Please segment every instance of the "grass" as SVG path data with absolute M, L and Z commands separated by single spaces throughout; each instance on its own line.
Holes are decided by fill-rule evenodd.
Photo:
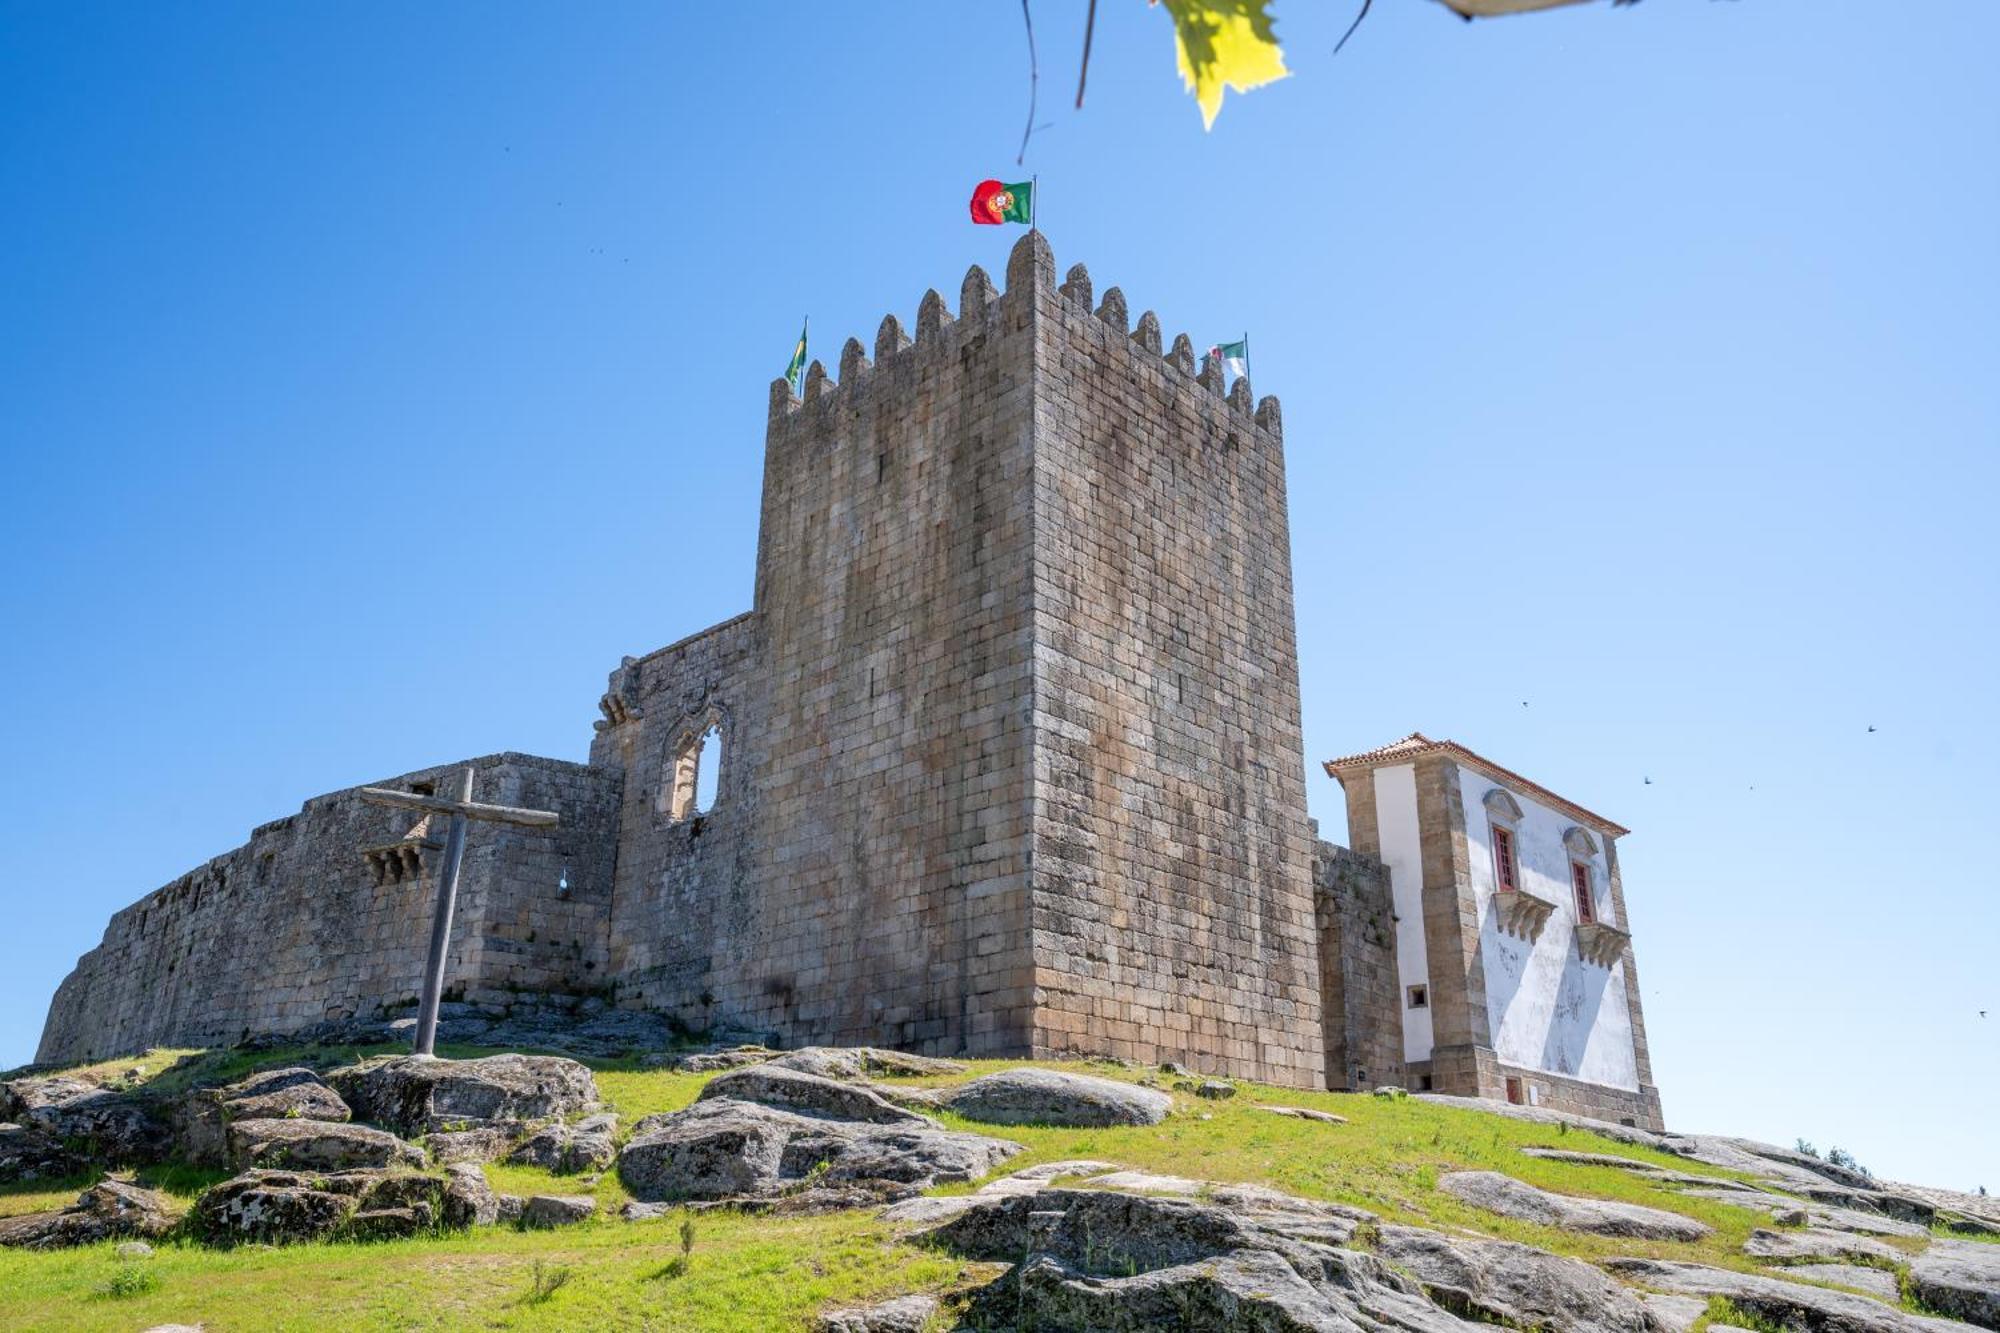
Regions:
M 617 1216 L 628 1197 L 614 1170 L 594 1180 L 496 1163 L 487 1177 L 503 1193 L 590 1194 L 600 1207 L 592 1221 L 549 1232 L 493 1228 L 435 1239 L 214 1252 L 170 1241 L 136 1267 L 105 1245 L 49 1254 L 0 1251 L 0 1328 L 120 1330 L 169 1321 L 235 1329 L 650 1329 L 751 1330 L 802 1329 L 823 1309 L 921 1290 L 949 1290 L 991 1269 L 901 1243 L 869 1212 L 783 1218 L 712 1210 L 629 1224 Z M 1168 1175 L 1267 1185 L 1300 1196 L 1352 1204 L 1396 1221 L 1510 1239 L 1588 1260 L 1639 1255 L 1758 1271 L 1740 1249 L 1750 1230 L 1770 1223 L 1763 1214 L 1696 1197 L 1629 1171 L 1524 1156 L 1521 1147 L 1545 1146 L 1604 1153 L 1723 1180 L 1735 1174 L 1578 1131 L 1413 1100 L 1244 1086 L 1234 1099 L 1211 1102 L 1175 1093 L 1176 1114 L 1161 1126 L 1094 1129 L 980 1126 L 945 1114 L 949 1127 L 998 1135 L 1025 1146 L 1002 1170 L 1073 1158 L 1094 1158 Z M 1632 1202 L 1682 1213 L 1715 1228 L 1698 1242 L 1646 1242 L 1586 1236 L 1501 1218 L 1467 1206 L 1436 1187 L 1442 1174 L 1465 1169 L 1498 1170 L 1552 1191 Z M 711 1077 L 649 1070 L 628 1062 L 594 1062 L 600 1091 L 627 1135 L 640 1117 L 687 1106 Z M 375 1052 L 288 1050 L 241 1055 L 158 1052 L 105 1069 L 148 1068 L 147 1086 L 164 1089 L 289 1063 L 324 1063 Z M 88 1180 L 0 1192 L 0 1216 L 66 1205 Z M 223 1174 L 170 1165 L 140 1173 L 141 1180 L 187 1201 Z M 1258 1102 L 1318 1108 L 1348 1117 L 1343 1126 L 1277 1116 L 1255 1109 Z M 1136 1079 L 1140 1073 L 1104 1063 L 1061 1066 L 1110 1078 Z M 1021 1063 L 980 1060 L 975 1074 Z M 912 1087 L 958 1081 L 928 1078 L 898 1081 Z

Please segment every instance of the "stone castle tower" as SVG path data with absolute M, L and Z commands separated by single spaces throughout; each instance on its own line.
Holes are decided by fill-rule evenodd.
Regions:
M 1031 231 L 1011 253 L 1003 295 L 974 267 L 953 316 L 935 291 L 922 299 L 912 340 L 893 316 L 883 321 L 871 360 L 850 340 L 835 382 L 814 364 L 800 402 L 782 381 L 772 386 L 754 609 L 614 671 L 587 766 L 506 754 L 477 762 L 483 797 L 560 809 L 561 830 L 478 833 L 450 975 L 462 999 L 499 1004 L 523 991 L 592 991 L 687 1023 L 769 1030 L 788 1042 L 877 1043 L 936 1053 L 1172 1059 L 1279 1084 L 1324 1085 L 1320 980 L 1279 408 L 1196 361 L 1184 334 L 1165 352 L 1150 312 L 1132 329 L 1116 288 L 1097 305 L 1081 265 L 1059 286 L 1046 239 Z M 55 997 L 41 1058 L 302 1028 L 408 999 L 421 966 L 429 832 L 335 793 L 121 914 Z M 722 750 L 713 806 L 697 813 L 692 796 L 708 735 Z M 556 865 L 571 865 L 569 892 L 556 894 Z M 436 784 L 446 768 L 398 780 Z

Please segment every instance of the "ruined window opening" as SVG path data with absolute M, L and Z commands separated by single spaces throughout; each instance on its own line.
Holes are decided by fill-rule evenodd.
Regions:
M 1428 1008 L 1428 989 L 1426 984 L 1417 984 L 1408 987 L 1408 1007 L 1413 1010 Z
M 1526 1104 L 1522 1080 L 1517 1077 L 1508 1077 L 1505 1081 L 1506 1099 L 1508 1103 L 1518 1105 Z
M 423 796 L 435 796 L 435 783 L 423 781 L 409 783 L 409 789 L 412 794 Z
M 676 822 L 712 811 L 716 800 L 723 748 L 719 723 L 710 723 L 702 732 L 685 736 L 673 759 L 667 781 L 663 785 L 660 804 L 663 812 Z
M 1500 892 L 1513 892 L 1519 889 L 1518 870 L 1515 855 L 1513 830 L 1494 821 L 1490 826 L 1494 862 L 1496 886 Z
M 1593 879 L 1590 866 L 1580 861 L 1572 861 L 1572 878 L 1576 904 L 1577 918 L 1580 923 L 1590 924 L 1595 922 Z

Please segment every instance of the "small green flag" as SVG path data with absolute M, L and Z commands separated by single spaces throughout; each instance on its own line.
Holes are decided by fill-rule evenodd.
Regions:
M 807 363 L 807 354 L 809 322 L 809 317 L 803 326 L 785 377 L 795 393 L 802 392 L 802 381 Z

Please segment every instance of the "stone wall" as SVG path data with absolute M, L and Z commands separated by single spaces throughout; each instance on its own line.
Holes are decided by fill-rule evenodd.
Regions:
M 1313 908 L 1283 451 L 1276 400 L 1253 410 L 1247 381 L 1225 397 L 1218 365 L 1200 373 L 1185 334 L 1162 356 L 1159 323 L 1148 311 L 1129 335 L 1122 294 L 1094 310 L 1090 277 L 1078 265 L 1058 289 L 1047 243 L 1035 233 L 1017 246 L 1008 274 L 1009 297 L 1032 282 L 1035 295 L 1035 729 L 1034 900 L 1038 1050 L 1098 1052 L 1149 1062 L 1172 1058 L 1280 1084 L 1323 1087 L 1317 936 Z
M 1315 844 L 1314 885 L 1319 928 L 1323 1027 L 1328 1085 L 1337 1090 L 1361 1091 L 1385 1084 L 1405 1083 L 1402 1022 L 1403 1001 L 1397 966 L 1393 905 L 1388 869 L 1376 860 L 1320 840 Z
M 84 956 L 55 994 L 36 1059 L 47 1062 L 98 1058 L 159 1045 L 205 1045 L 398 1008 L 417 997 L 429 933 L 443 829 L 416 828 L 418 816 L 365 804 L 352 789 L 313 798 L 297 814 L 259 827 L 248 841 L 114 915 L 99 946 Z M 479 800 L 557 809 L 563 826 L 552 831 L 476 826 L 468 839 L 449 976 L 465 999 L 495 1003 L 522 991 L 589 991 L 605 984 L 605 914 L 612 890 L 617 779 L 582 766 L 515 753 L 473 760 Z M 375 785 L 451 791 L 463 763 L 410 773 Z M 382 876 L 365 850 L 393 846 L 402 877 Z M 566 864 L 572 893 L 559 898 L 556 887 Z

